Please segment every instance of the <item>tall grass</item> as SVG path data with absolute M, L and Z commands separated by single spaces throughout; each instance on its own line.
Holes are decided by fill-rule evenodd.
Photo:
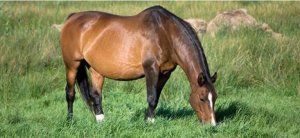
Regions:
M 168 1 L 166 2 L 0 2 L 0 98 L 1 102 L 0 111 L 0 137 L 7 137 L 299 137 L 300 93 L 300 43 L 299 39 L 300 33 L 300 11 L 299 2 L 190 2 Z M 74 106 L 74 119 L 70 122 L 65 121 L 67 114 L 64 89 L 65 83 L 65 76 L 60 47 L 59 32 L 51 27 L 54 24 L 64 23 L 67 16 L 73 12 L 89 10 L 98 10 L 123 15 L 135 15 L 144 9 L 154 5 L 160 5 L 168 9 L 180 17 L 185 18 L 202 18 L 208 22 L 219 12 L 243 8 L 247 9 L 250 14 L 259 21 L 268 23 L 274 31 L 282 33 L 284 37 L 278 40 L 274 39 L 271 35 L 258 29 L 248 28 L 241 28 L 237 31 L 229 33 L 225 29 L 218 32 L 215 38 L 205 35 L 200 38 L 207 57 L 211 72 L 218 71 L 218 79 L 215 85 L 219 96 L 215 109 L 218 123 L 218 127 L 204 126 L 199 124 L 196 116 L 188 103 L 190 88 L 184 72 L 178 67 L 171 77 L 163 90 L 156 114 L 157 118 L 154 124 L 144 123 L 143 119 L 147 108 L 145 83 L 144 79 L 128 82 L 123 82 L 105 79 L 103 107 L 106 117 L 103 123 L 95 123 L 93 115 L 89 113 L 81 98 L 77 96 Z

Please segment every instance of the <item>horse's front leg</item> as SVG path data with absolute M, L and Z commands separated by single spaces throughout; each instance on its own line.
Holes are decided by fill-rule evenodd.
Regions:
M 147 87 L 147 97 L 148 107 L 145 118 L 146 121 L 154 122 L 154 111 L 157 106 L 162 89 L 169 78 L 170 76 L 170 74 L 162 75 L 160 75 L 159 70 L 159 68 L 155 62 L 148 61 L 143 63 L 143 67 L 145 72 L 146 83 Z

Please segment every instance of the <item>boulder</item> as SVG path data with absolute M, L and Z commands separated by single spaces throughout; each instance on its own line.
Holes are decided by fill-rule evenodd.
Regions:
M 201 36 L 206 33 L 207 24 L 204 20 L 200 19 L 195 19 L 192 18 L 184 20 L 189 23 L 190 25 L 191 23 L 191 25 L 197 33 Z
M 214 19 L 210 21 L 207 27 L 207 32 L 211 34 L 212 37 L 215 37 L 215 34 L 222 28 L 230 28 L 228 29 L 232 32 L 236 30 L 241 26 L 247 26 L 256 28 L 258 27 L 267 32 L 272 33 L 273 37 L 277 39 L 281 38 L 282 36 L 282 34 L 274 32 L 267 23 L 260 23 L 256 21 L 257 20 L 247 13 L 247 10 L 243 9 L 237 9 L 239 10 L 230 11 L 226 11 L 218 14 Z

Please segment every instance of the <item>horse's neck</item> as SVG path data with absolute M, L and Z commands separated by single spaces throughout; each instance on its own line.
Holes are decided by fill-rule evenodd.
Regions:
M 184 71 L 185 72 L 188 79 L 192 88 L 198 86 L 197 77 L 198 79 L 199 74 L 203 71 L 201 67 L 200 62 L 201 61 L 197 53 L 191 49 L 179 49 L 178 54 L 178 64 Z

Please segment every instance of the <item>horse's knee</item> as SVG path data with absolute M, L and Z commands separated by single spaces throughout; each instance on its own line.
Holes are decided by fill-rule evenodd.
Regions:
M 67 85 L 65 89 L 66 93 L 66 100 L 69 102 L 74 102 L 75 96 L 75 91 L 70 89 L 68 85 Z
M 92 102 L 93 100 L 94 105 L 99 105 L 101 102 L 101 96 L 98 91 L 99 90 L 93 89 L 91 92 Z
M 148 103 L 150 107 L 156 108 L 158 102 L 157 99 L 156 95 L 150 95 L 152 96 L 148 96 L 147 99 Z

